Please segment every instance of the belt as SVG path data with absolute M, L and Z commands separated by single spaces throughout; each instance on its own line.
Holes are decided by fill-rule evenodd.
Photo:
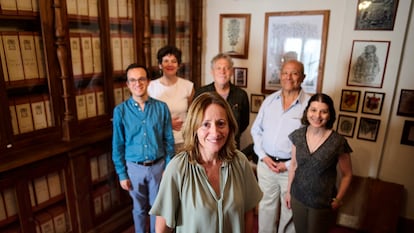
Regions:
M 163 157 L 159 157 L 161 158 L 158 158 L 152 161 L 137 162 L 133 162 L 133 163 L 144 166 L 151 166 L 155 164 L 161 160 L 163 159 Z
M 274 162 L 278 163 L 281 162 L 285 162 L 291 160 L 291 158 L 280 158 L 271 156 L 267 156 L 270 157 Z

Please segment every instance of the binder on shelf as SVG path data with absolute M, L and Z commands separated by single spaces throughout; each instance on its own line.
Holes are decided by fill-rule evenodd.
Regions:
M 42 38 L 38 32 L 34 32 L 34 41 L 35 45 L 37 62 L 39 74 L 39 78 L 42 79 L 46 78 L 45 66 L 45 62 L 43 42 Z
M 93 190 L 92 198 L 93 196 L 94 210 L 95 216 L 98 216 L 102 214 L 102 195 L 99 189 L 94 191 Z
M 46 176 L 40 176 L 42 177 L 35 178 L 33 181 L 34 189 L 35 193 L 36 201 L 38 205 L 50 199 L 49 193 L 47 180 Z
M 56 233 L 66 233 L 67 231 L 67 224 L 66 215 L 67 217 L 66 211 L 67 213 L 65 206 L 61 205 L 54 207 L 48 209 L 47 212 L 50 214 L 53 221 L 54 231 Z
M 82 75 L 82 67 L 81 50 L 81 46 L 80 37 L 79 33 L 70 33 L 70 45 L 72 62 L 72 66 L 73 74 L 75 78 L 80 78 Z
M 36 53 L 33 34 L 32 32 L 19 32 L 19 39 L 23 65 L 24 70 L 24 74 L 26 81 L 39 78 L 38 70 L 38 66 L 37 62 Z
M 120 201 L 120 195 L 119 190 L 116 185 L 114 188 L 113 186 L 110 192 L 111 192 L 111 205 L 114 206 L 115 206 L 119 205 Z
M 5 205 L 3 200 L 3 196 L 1 191 L 0 194 L 0 223 L 6 219 L 7 219 L 7 217 Z
M 31 203 L 31 206 L 34 207 L 36 206 L 36 202 L 34 190 L 32 182 L 28 182 L 28 186 Z
M 152 49 L 151 54 L 157 54 L 158 50 L 164 46 L 167 45 L 167 39 L 166 35 L 162 35 L 158 34 L 157 35 L 153 35 L 151 38 L 151 47 Z M 158 63 L 157 59 L 153 59 L 152 62 L 152 66 L 154 66 L 158 67 Z
M 117 19 L 118 17 L 118 1 L 116 0 L 108 0 L 109 17 L 111 19 Z
M 5 53 L 4 54 L 3 40 L 0 32 L 0 57 L 2 68 L 3 74 L 3 78 L 6 84 L 10 83 L 9 82 L 9 78 L 7 68 Z
M 21 83 L 24 79 L 23 63 L 22 62 L 19 41 L 17 32 L 2 32 L 4 52 L 5 54 L 9 77 L 10 84 L 13 84 L 13 82 L 17 83 L 20 81 Z
M 16 2 L 18 14 L 23 15 L 32 15 L 33 11 L 32 4 L 32 0 L 16 0 Z
M 17 215 L 17 204 L 16 200 L 15 191 L 13 188 L 8 188 L 4 190 L 3 191 L 3 199 L 6 211 L 7 217 L 9 218 L 14 216 Z
M 133 19 L 133 10 L 134 12 L 133 5 L 133 0 L 128 0 L 127 2 L 128 18 L 129 19 Z
M 47 174 L 47 181 L 49 192 L 50 199 L 51 198 L 55 197 L 63 193 L 62 188 L 62 184 L 60 174 L 58 171 Z
M 16 0 L 0 0 L 1 13 L 4 14 L 17 14 L 17 4 Z
M 121 38 L 119 34 L 111 34 L 111 46 L 112 52 L 113 70 L 115 72 L 123 72 L 122 61 L 122 55 Z
M 43 98 L 43 95 L 34 95 L 30 96 L 31 107 L 33 119 L 34 127 L 35 130 L 43 129 L 48 127 L 47 120 L 45 105 Z
M 45 108 L 45 110 L 47 122 L 48 127 L 52 127 L 53 125 L 53 121 L 51 107 L 50 99 L 49 94 L 45 93 L 44 95 L 43 93 L 43 97 Z
M 163 20 L 168 20 L 168 0 L 160 0 L 160 19 Z
M 33 7 L 32 11 L 33 9 L 33 14 L 36 15 L 39 11 L 39 7 L 38 0 L 32 0 L 32 9 Z
M 88 7 L 89 11 L 88 11 L 90 19 L 91 18 L 97 18 L 98 16 L 98 0 L 88 0 Z
M 82 120 L 87 118 L 86 99 L 84 94 L 83 91 L 79 91 L 75 98 L 76 98 L 76 104 L 77 114 L 78 120 Z
M 133 36 L 129 34 L 123 34 L 121 37 L 122 55 L 122 65 L 124 71 L 130 64 L 134 62 Z
M 17 114 L 14 99 L 15 98 L 9 97 L 9 109 L 10 113 L 11 121 L 13 132 L 14 135 L 18 135 L 19 133 L 19 127 L 18 125 Z
M 97 115 L 104 115 L 105 113 L 105 102 L 103 88 L 101 87 L 96 87 L 96 92 L 97 110 Z
M 27 97 L 23 96 L 21 97 L 16 97 L 15 100 L 15 105 L 19 130 L 20 133 L 25 133 L 33 131 L 34 129 L 32 116 L 30 104 L 30 99 Z
M 92 48 L 92 44 L 91 35 L 87 33 L 82 33 L 81 35 L 80 33 L 81 45 L 82 64 L 83 70 L 83 75 L 92 75 L 93 73 L 93 63 Z M 83 1 L 85 0 L 81 0 Z
M 99 34 L 92 34 L 92 52 L 93 60 L 92 58 L 93 64 L 93 72 L 95 75 L 99 75 L 102 73 L 101 50 L 101 44 Z
M 39 226 L 41 233 L 54 233 L 54 229 L 52 216 L 48 213 L 46 212 L 42 212 L 35 215 L 35 225 Z
M 99 178 L 98 157 L 96 156 L 94 156 L 90 158 L 90 169 L 91 177 L 91 181 L 94 182 L 100 179 Z
M 124 101 L 128 99 L 129 99 L 129 98 L 131 95 L 129 88 L 125 86 L 124 88 L 123 86 L 123 99 Z
M 104 153 L 100 155 L 99 154 L 98 159 L 99 172 L 99 176 L 102 180 L 102 178 L 106 178 L 108 175 L 108 154 L 106 153 Z
M 123 102 L 123 87 L 122 83 L 114 83 L 114 96 L 115 106 Z
M 88 89 L 86 89 L 85 96 L 86 100 L 87 118 L 96 117 L 97 113 L 97 106 L 96 97 L 94 89 L 90 88 Z
M 67 12 L 68 15 L 73 15 L 71 16 L 78 15 L 77 8 L 77 0 L 66 0 Z
M 110 210 L 111 206 L 111 190 L 109 186 L 107 185 L 106 185 L 102 187 L 102 192 L 101 190 L 102 196 L 102 204 L 103 212 Z
M 77 14 L 81 16 L 88 16 L 89 12 L 88 14 L 88 1 L 86 0 L 77 0 Z
M 128 10 L 127 6 L 128 8 L 127 0 L 118 0 L 118 18 L 125 19 L 128 17 Z

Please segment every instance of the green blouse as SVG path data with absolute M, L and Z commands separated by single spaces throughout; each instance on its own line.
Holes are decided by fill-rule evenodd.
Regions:
M 237 154 L 232 162 L 223 163 L 220 176 L 220 196 L 218 196 L 208 181 L 206 173 L 202 165 L 189 163 L 187 152 L 180 153 L 173 158 L 168 165 L 164 173 L 156 200 L 150 211 L 150 214 L 164 217 L 168 226 L 172 228 L 176 227 L 176 233 L 183 233 L 210 232 L 215 233 L 244 232 L 245 221 L 244 220 L 244 214 L 256 206 L 262 197 L 262 193 L 258 185 L 249 162 L 241 152 L 237 151 Z

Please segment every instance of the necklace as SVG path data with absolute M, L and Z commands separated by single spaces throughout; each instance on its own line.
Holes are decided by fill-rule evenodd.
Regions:
M 308 147 L 311 154 L 315 152 L 323 142 L 323 140 L 325 137 L 327 131 L 323 131 L 322 134 L 318 135 L 319 134 L 311 134 L 308 130 L 306 133 L 306 138 Z

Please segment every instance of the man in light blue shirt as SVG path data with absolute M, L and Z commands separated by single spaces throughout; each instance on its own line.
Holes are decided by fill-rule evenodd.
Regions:
M 115 107 L 113 115 L 113 128 L 112 157 L 116 171 L 119 177 L 121 188 L 128 191 L 133 201 L 133 209 L 132 211 L 136 233 L 142 233 L 146 232 L 146 221 L 149 209 L 153 203 L 158 192 L 163 171 L 165 166 L 174 154 L 174 141 L 172 129 L 170 112 L 166 104 L 148 96 L 147 89 L 150 81 L 148 77 L 148 72 L 145 67 L 136 64 L 132 64 L 126 69 L 127 77 L 127 86 L 132 96 L 127 100 Z M 155 233 L 155 216 L 151 216 L 150 232 Z
M 280 75 L 281 89 L 267 97 L 262 104 L 258 114 L 252 126 L 251 131 L 254 143 L 254 150 L 258 157 L 257 173 L 259 185 L 262 190 L 264 195 L 259 205 L 259 233 L 295 233 L 292 218 L 292 211 L 286 207 L 284 197 L 287 190 L 289 161 L 290 161 L 292 145 L 288 137 L 290 133 L 301 126 L 301 117 L 310 97 L 301 88 L 301 84 L 305 77 L 303 64 L 295 60 L 285 61 L 282 67 Z

